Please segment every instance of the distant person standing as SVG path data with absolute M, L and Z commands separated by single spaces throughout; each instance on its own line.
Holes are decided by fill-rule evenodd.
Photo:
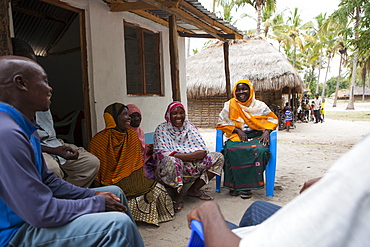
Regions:
M 288 133 L 291 125 L 292 127 L 293 114 L 291 110 L 291 107 L 289 106 L 287 106 L 285 112 L 285 118 L 286 130 Z
M 310 121 L 314 121 L 314 107 L 315 103 L 316 102 L 312 101 L 310 107 Z
M 321 123 L 325 122 L 324 121 L 325 109 L 324 110 L 325 106 L 325 98 L 322 99 L 321 112 L 320 110 L 321 116 Z
M 321 98 L 320 98 L 318 93 L 315 94 L 314 105 L 314 111 L 315 121 L 314 123 L 322 122 L 321 118 L 320 113 L 322 102 Z
M 302 111 L 304 111 L 304 115 L 307 121 L 310 121 L 310 109 L 309 98 L 308 94 L 304 94 L 304 97 L 302 99 Z

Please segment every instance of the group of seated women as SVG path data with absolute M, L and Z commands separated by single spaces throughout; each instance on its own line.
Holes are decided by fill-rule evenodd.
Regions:
M 216 152 L 209 152 L 198 130 L 186 117 L 185 107 L 179 102 L 173 102 L 169 104 L 165 113 L 165 121 L 157 126 L 154 135 L 154 145 L 145 143 L 144 133 L 140 127 L 141 119 L 141 113 L 138 107 L 131 104 L 126 106 L 120 103 L 110 104 L 104 111 L 105 128 L 94 136 L 89 146 L 89 151 L 100 159 L 100 169 L 94 181 L 93 186 L 117 185 L 124 191 L 135 220 L 157 225 L 162 222 L 174 219 L 174 212 L 179 211 L 183 208 L 184 200 L 184 184 L 190 184 L 185 195 L 203 200 L 214 200 L 211 196 L 199 190 L 216 175 L 221 175 L 223 168 L 225 173 L 224 186 L 230 189 L 230 195 L 239 195 L 243 198 L 250 198 L 250 190 L 263 187 L 263 171 L 270 155 L 267 147 L 269 140 L 269 134 L 277 125 L 277 118 L 264 103 L 255 99 L 253 86 L 248 80 L 237 82 L 233 92 L 234 98 L 227 102 L 221 113 L 217 127 L 222 130 L 229 139 L 225 144 L 223 154 Z

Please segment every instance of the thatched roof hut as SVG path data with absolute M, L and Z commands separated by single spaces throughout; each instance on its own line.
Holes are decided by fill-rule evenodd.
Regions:
M 230 85 L 232 89 L 237 81 L 243 79 L 248 79 L 253 82 L 256 92 L 256 98 L 262 100 L 270 106 L 275 105 L 283 106 L 282 95 L 292 92 L 301 93 L 304 89 L 304 83 L 295 69 L 283 55 L 264 39 L 260 38 L 252 38 L 254 39 L 234 40 L 229 45 L 229 53 Z M 189 120 L 200 127 L 214 127 L 217 122 L 218 115 L 222 108 L 223 104 L 227 99 L 226 94 L 226 89 L 223 48 L 222 42 L 218 42 L 208 46 L 207 48 L 187 59 L 186 70 L 187 92 L 189 112 Z
M 363 92 L 364 94 L 363 87 L 361 86 L 355 86 L 354 89 L 354 99 L 357 100 L 362 100 Z M 349 99 L 350 93 L 350 88 L 346 89 L 342 89 L 338 90 L 338 99 Z M 365 87 L 365 100 L 366 100 L 370 99 L 370 88 Z M 335 95 L 335 93 L 334 93 L 330 95 L 330 97 L 334 97 Z
M 296 92 L 303 92 L 304 88 L 304 83 L 298 73 L 285 57 L 268 42 L 262 38 L 236 40 L 229 44 L 229 60 L 231 87 L 239 80 L 244 79 L 250 79 L 254 84 L 256 91 L 272 90 L 277 91 L 283 91 L 283 93 L 289 93 L 289 89 L 295 89 Z M 225 83 L 224 60 L 222 42 L 212 44 L 202 51 L 187 59 L 187 94 L 189 98 L 195 98 L 201 96 L 206 96 L 221 95 L 226 93 Z

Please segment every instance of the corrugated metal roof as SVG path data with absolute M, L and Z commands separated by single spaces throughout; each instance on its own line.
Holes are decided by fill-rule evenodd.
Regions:
M 13 14 L 13 21 L 15 36 L 16 37 L 29 43 L 34 50 L 36 55 L 45 56 L 49 50 L 69 26 L 73 20 L 77 15 L 77 13 L 37 0 L 21 0 L 12 4 Z
M 56 44 L 78 14 L 72 11 L 58 7 L 48 3 L 38 0 L 21 0 L 17 1 L 12 1 L 13 20 L 15 35 L 16 37 L 29 43 L 32 47 L 37 55 L 46 56 L 51 48 Z M 189 11 L 180 4 L 178 8 L 199 21 L 204 25 L 209 27 L 221 34 L 229 34 L 226 32 L 221 30 L 220 25 L 224 29 L 230 29 L 231 33 L 241 35 L 240 31 L 232 25 L 219 18 L 213 13 L 204 8 L 197 0 L 185 0 L 185 2 L 198 10 L 202 14 L 206 15 L 208 19 L 208 22 L 204 20 L 200 17 Z M 177 25 L 181 28 L 188 31 L 188 33 L 201 34 L 208 34 L 205 30 L 185 21 L 181 18 L 177 18 Z M 146 12 L 159 18 L 167 22 L 171 14 L 161 9 L 156 9 L 154 6 L 153 9 L 147 9 Z M 214 22 L 218 22 L 216 26 Z
M 169 11 L 177 9 L 181 11 L 175 11 L 176 19 L 178 27 L 186 29 L 185 33 L 190 33 L 206 35 L 210 33 L 205 30 L 209 27 L 212 30 L 216 30 L 217 34 L 221 36 L 223 35 L 232 34 L 236 36 L 240 39 L 244 35 L 236 27 L 225 21 L 206 9 L 203 5 L 196 0 L 185 0 L 181 1 L 161 0 L 147 1 L 149 0 L 101 0 L 109 5 L 112 12 L 129 11 L 137 13 L 134 8 L 130 11 L 130 7 L 126 7 L 125 10 L 120 10 L 120 5 L 136 3 L 147 3 L 146 7 L 143 7 L 143 10 L 151 15 L 161 19 L 166 22 L 169 22 L 169 16 L 173 15 Z M 202 23 L 203 29 L 192 22 L 186 20 L 189 15 L 198 22 Z M 174 6 L 170 7 L 165 7 L 169 4 L 177 4 L 177 7 Z M 158 7 L 154 7 L 155 4 Z M 146 15 L 145 17 L 150 18 Z
M 220 18 L 215 15 L 215 13 L 211 12 L 208 10 L 200 3 L 196 0 L 184 0 L 189 3 L 194 7 L 214 20 L 227 27 L 241 34 L 242 34 L 240 30 L 239 30 L 234 26 Z

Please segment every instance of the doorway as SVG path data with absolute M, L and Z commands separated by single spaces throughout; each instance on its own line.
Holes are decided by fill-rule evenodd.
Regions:
M 29 43 L 34 50 L 37 57 L 37 61 L 45 70 L 49 77 L 49 82 L 53 89 L 51 111 L 55 122 L 61 122 L 70 116 L 74 114 L 75 128 L 71 131 L 71 125 L 67 125 L 63 127 L 56 127 L 57 135 L 67 134 L 66 132 L 72 131 L 73 135 L 72 141 L 78 146 L 82 146 L 86 147 L 91 138 L 91 122 L 89 96 L 89 88 L 87 74 L 87 60 L 85 25 L 85 15 L 84 10 L 74 8 L 68 5 L 55 0 L 12 0 L 12 11 L 14 36 Z

